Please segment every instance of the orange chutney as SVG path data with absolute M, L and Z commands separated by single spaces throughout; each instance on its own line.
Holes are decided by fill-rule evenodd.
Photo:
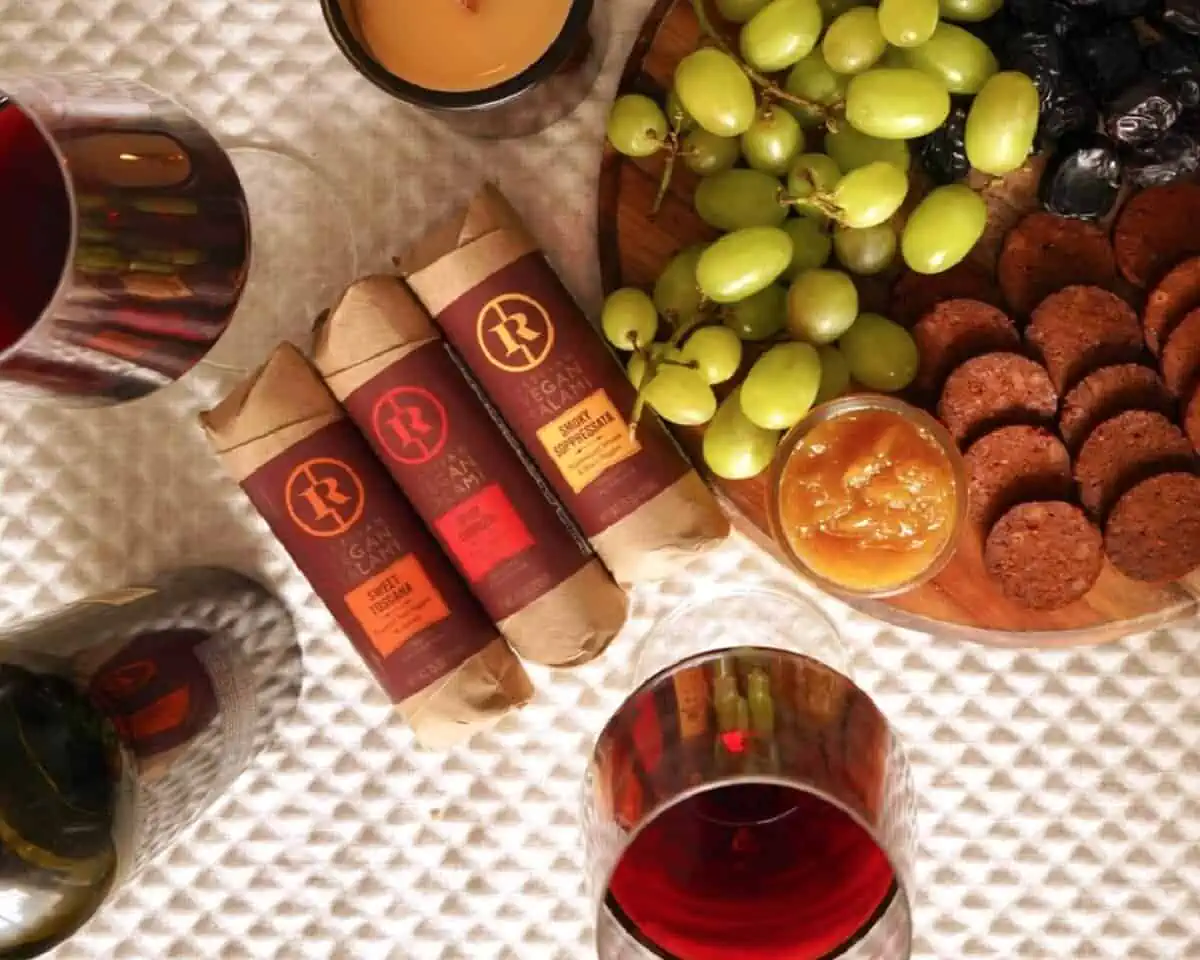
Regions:
M 894 410 L 862 409 L 821 422 L 801 438 L 783 468 L 779 486 L 778 521 L 794 555 L 818 577 L 854 592 L 883 593 L 904 587 L 927 572 L 941 557 L 956 531 L 959 509 L 955 469 L 948 453 L 929 432 Z

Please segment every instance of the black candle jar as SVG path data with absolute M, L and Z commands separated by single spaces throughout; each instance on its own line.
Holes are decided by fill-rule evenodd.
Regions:
M 586 98 L 592 88 L 604 58 L 608 35 L 604 0 L 573 0 L 559 35 L 536 61 L 512 78 L 483 89 L 464 91 L 438 91 L 412 83 L 387 68 L 371 53 L 360 26 L 355 0 L 321 0 L 326 22 L 336 43 L 354 67 L 370 81 L 396 98 L 425 109 L 457 131 L 472 137 L 495 139 L 518 137 L 536 133 L 569 114 Z

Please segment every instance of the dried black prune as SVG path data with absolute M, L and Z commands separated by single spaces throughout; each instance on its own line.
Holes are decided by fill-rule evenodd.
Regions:
M 1112 139 L 1125 145 L 1140 148 L 1156 142 L 1176 123 L 1182 112 L 1178 90 L 1170 81 L 1154 76 L 1145 76 L 1106 105 L 1105 130 Z
M 1098 113 L 1096 103 L 1076 74 L 1069 71 L 1063 74 L 1049 103 L 1042 110 L 1039 121 L 1039 142 L 1044 143 L 1057 140 L 1069 134 L 1093 131 L 1097 125 Z
M 1099 20 L 1095 11 L 1071 6 L 1058 0 L 1007 0 L 1005 9 L 1028 30 L 1053 34 L 1060 38 L 1064 38 L 1070 33 L 1091 26 L 1096 26 Z
M 1064 0 L 1073 6 L 1094 9 L 1111 19 L 1130 19 L 1145 14 L 1156 5 L 1157 0 Z
M 1165 0 L 1160 18 L 1162 22 L 1193 36 L 1200 36 L 1200 0 Z
M 949 184 L 965 178 L 970 169 L 965 147 L 965 128 L 968 111 L 966 107 L 959 105 L 953 107 L 945 123 L 932 133 L 919 139 L 917 143 L 918 156 L 922 166 L 933 181 L 939 184 Z
M 1103 219 L 1115 206 L 1120 188 L 1122 166 L 1117 146 L 1107 137 L 1097 134 L 1083 134 L 1064 138 L 1050 159 L 1039 186 L 1039 199 L 1046 210 L 1060 216 L 1089 220 Z
M 1017 32 L 1022 28 L 1002 10 L 986 20 L 975 22 L 964 22 L 955 25 L 966 29 L 980 39 L 993 51 L 997 53 L 1003 50 L 1010 36 Z
M 1142 69 L 1140 45 L 1134 28 L 1129 22 L 1115 20 L 1096 32 L 1071 34 L 1066 42 L 1070 58 L 1088 90 L 1101 102 L 1114 98 L 1137 80 Z
M 1048 110 L 1054 99 L 1061 79 L 1066 69 L 1066 57 L 1062 45 L 1053 34 L 1027 31 L 1012 34 L 998 55 L 1005 69 L 1023 73 L 1033 81 L 1038 91 L 1041 111 Z
M 1188 132 L 1173 129 L 1157 142 L 1146 149 L 1129 152 L 1125 159 L 1126 178 L 1134 187 L 1142 188 L 1169 183 L 1181 177 L 1192 175 L 1200 171 L 1200 144 L 1194 135 Z
M 1159 39 L 1144 49 L 1143 58 L 1147 69 L 1160 76 L 1172 80 L 1177 85 L 1181 101 L 1186 108 L 1200 104 L 1200 47 L 1195 39 L 1166 26 Z

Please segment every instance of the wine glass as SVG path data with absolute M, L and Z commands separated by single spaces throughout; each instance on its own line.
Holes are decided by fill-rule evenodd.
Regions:
M 583 816 L 590 886 L 597 906 L 597 950 L 601 960 L 654 957 L 699 960 L 847 957 L 857 960 L 902 960 L 912 955 L 911 897 L 916 818 L 912 784 L 904 755 L 883 713 L 847 676 L 848 663 L 832 625 L 802 597 L 776 589 L 728 590 L 676 610 L 653 627 L 636 658 L 636 687 L 597 738 L 585 780 Z
M 104 405 L 144 396 L 179 379 L 205 358 L 239 313 L 247 333 L 214 365 L 248 370 L 287 330 L 306 331 L 315 315 L 357 269 L 348 216 L 325 180 L 301 158 L 262 148 L 225 148 L 179 104 L 139 82 L 90 74 L 0 76 L 0 207 L 6 214 L 0 237 L 0 384 L 6 391 Z M 285 227 L 276 222 L 286 212 L 298 213 Z M 304 248 L 297 237 L 321 238 Z

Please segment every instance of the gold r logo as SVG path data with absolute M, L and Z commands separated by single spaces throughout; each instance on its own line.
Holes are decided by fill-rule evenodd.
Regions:
M 548 356 L 555 342 L 555 330 L 547 311 L 539 302 L 525 295 L 513 293 L 495 298 L 483 307 L 477 320 L 477 340 L 487 359 L 498 368 L 513 373 L 525 372 L 538 367 Z

